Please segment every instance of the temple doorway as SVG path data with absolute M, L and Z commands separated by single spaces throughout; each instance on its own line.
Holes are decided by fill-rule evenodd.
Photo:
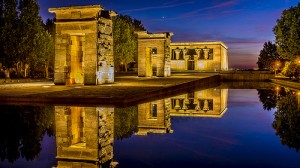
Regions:
M 82 65 L 83 57 L 83 45 L 82 47 L 83 42 L 82 41 L 83 37 L 81 36 L 71 36 L 71 54 L 70 77 L 70 84 L 84 84 L 84 74 Z
M 195 70 L 195 62 L 194 64 L 195 60 L 194 62 L 194 56 L 192 55 L 189 56 L 188 65 L 188 70 Z
M 146 63 L 145 67 L 147 68 L 145 68 L 146 72 L 145 73 L 146 77 L 152 77 L 153 75 L 153 70 L 152 61 L 151 48 L 146 48 L 146 54 L 145 52 L 146 56 L 145 63 Z

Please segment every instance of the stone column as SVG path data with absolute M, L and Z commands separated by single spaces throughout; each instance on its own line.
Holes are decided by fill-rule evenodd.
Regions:
M 185 57 L 188 50 L 189 49 L 183 48 L 185 49 L 182 49 L 184 59 L 187 59 Z
M 201 57 L 200 56 L 201 49 L 197 48 L 196 50 L 195 48 L 195 52 L 197 53 L 196 61 L 197 60 Z
M 181 108 L 179 104 L 179 99 L 176 99 L 175 102 L 175 108 L 174 106 L 175 110 L 177 110 L 181 109 Z
M 204 48 L 203 50 L 204 52 L 204 56 L 205 60 L 207 60 L 209 55 L 208 56 L 209 49 L 208 48 Z
M 186 54 L 188 50 L 189 49 L 184 48 L 186 49 L 182 49 L 183 53 L 183 55 L 185 62 L 185 69 L 188 70 L 188 64 L 189 56 L 187 55 Z
M 177 61 L 179 58 L 179 56 L 181 49 L 175 49 L 176 59 Z

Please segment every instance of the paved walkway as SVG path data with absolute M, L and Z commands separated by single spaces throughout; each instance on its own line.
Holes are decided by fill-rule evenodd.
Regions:
M 299 90 L 300 90 L 300 82 L 298 81 L 292 81 L 288 78 L 280 77 L 272 79 L 271 78 L 271 82 L 273 82 L 273 83 L 288 87 L 293 88 Z
M 58 86 L 49 81 L 43 82 L 38 82 L 20 83 L 0 84 L 0 103 L 10 103 L 21 102 L 30 104 L 34 102 L 43 103 L 60 103 L 73 104 L 71 103 L 80 104 L 95 104 L 99 103 L 120 104 L 128 103 L 141 100 L 155 95 L 156 91 L 158 93 L 165 89 L 180 85 L 190 84 L 192 82 L 198 81 L 204 78 L 208 78 L 214 76 L 213 74 L 182 74 L 165 78 L 155 77 L 151 78 L 131 76 L 120 76 L 115 78 L 115 84 L 108 84 L 93 86 Z M 162 93 L 157 95 L 161 95 Z

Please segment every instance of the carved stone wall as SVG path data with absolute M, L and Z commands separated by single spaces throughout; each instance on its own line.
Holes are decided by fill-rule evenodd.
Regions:
M 99 120 L 98 125 L 98 136 L 99 142 L 98 140 L 99 148 L 99 157 L 100 163 L 105 163 L 112 160 L 113 159 L 113 155 L 114 129 L 114 108 L 105 108 L 99 107 L 95 110 L 97 110 Z
M 138 36 L 138 76 L 143 77 L 153 77 L 151 76 L 167 77 L 171 75 L 170 62 L 170 52 L 169 48 L 171 36 L 174 34 L 169 32 L 163 33 L 149 34 L 146 32 L 135 32 Z
M 58 163 L 59 167 L 70 166 L 70 165 L 79 164 L 86 165 L 86 167 L 98 164 L 98 155 L 99 151 L 98 144 L 98 125 L 96 109 L 95 107 L 84 107 L 62 106 L 55 106 L 56 131 L 56 137 L 57 155 Z
M 112 25 L 112 17 L 116 15 L 116 13 L 112 11 L 104 11 L 102 6 L 98 5 L 92 5 L 90 6 L 80 6 L 56 8 L 50 8 L 49 11 L 56 14 L 56 28 L 55 51 L 55 65 L 54 84 L 76 84 L 93 85 L 107 83 L 114 83 L 113 48 Z
M 141 104 L 138 105 L 138 130 L 135 135 L 146 135 L 149 133 L 172 133 L 171 126 L 169 106 L 170 102 L 168 100 L 160 99 L 162 100 L 158 100 Z
M 184 71 L 188 70 L 203 71 L 228 71 L 228 62 L 227 47 L 224 43 L 220 42 L 185 42 L 183 43 L 170 43 L 171 61 L 171 67 L 172 71 Z
M 111 165 L 113 158 L 113 148 L 114 134 L 113 130 L 114 126 L 114 108 L 98 107 L 85 107 L 63 106 L 55 106 L 56 132 L 57 156 L 58 163 L 58 167 L 68 167 L 77 166 L 85 168 L 93 167 L 98 168 L 102 165 Z

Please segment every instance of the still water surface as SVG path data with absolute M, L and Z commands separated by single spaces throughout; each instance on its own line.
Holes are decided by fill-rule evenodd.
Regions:
M 201 90 L 153 101 L 141 103 L 137 105 L 123 108 L 99 105 L 98 107 L 68 106 L 21 106 L 1 105 L 1 123 L 0 152 L 1 158 L 0 167 L 20 167 L 44 168 L 69 166 L 96 167 L 105 167 L 114 166 L 122 168 L 169 167 L 175 168 L 200 167 L 300 167 L 300 161 L 300 103 L 298 91 L 283 88 L 265 89 L 222 89 L 218 87 L 209 89 Z M 98 159 L 100 165 L 95 164 Z

